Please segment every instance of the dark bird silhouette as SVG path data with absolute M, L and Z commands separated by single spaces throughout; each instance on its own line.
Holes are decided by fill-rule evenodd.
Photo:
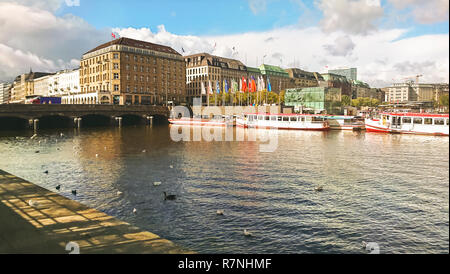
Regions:
M 36 151 L 35 152 L 35 153 L 39 153 L 41 151 L 38 150 Z
M 57 187 L 56 185 L 56 190 L 60 190 L 61 186 L 62 185 L 58 185 Z
M 163 198 L 166 200 L 175 200 L 176 199 L 176 195 L 167 195 L 166 192 L 163 192 L 165 197 Z
M 49 174 L 49 171 L 47 170 L 43 172 L 46 174 Z
M 76 190 L 72 190 L 72 194 L 75 195 L 77 195 L 77 191 Z

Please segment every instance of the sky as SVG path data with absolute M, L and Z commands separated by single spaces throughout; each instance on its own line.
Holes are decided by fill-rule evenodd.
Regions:
M 0 81 L 11 80 L 16 76 L 29 70 L 50 72 L 79 66 L 81 55 L 100 44 L 111 40 L 111 31 L 122 36 L 167 45 L 184 55 L 202 52 L 238 59 L 248 66 L 256 67 L 263 63 L 280 66 L 284 68 L 295 67 L 311 71 L 326 72 L 328 68 L 358 67 L 358 80 L 364 81 L 375 87 L 383 87 L 422 73 L 421 82 L 449 82 L 449 0 L 244 0 L 168 0 L 164 1 L 144 0 L 0 0 Z

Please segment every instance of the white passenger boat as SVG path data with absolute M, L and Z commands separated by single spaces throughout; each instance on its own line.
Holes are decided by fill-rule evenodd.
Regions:
M 323 117 L 328 121 L 330 125 L 330 129 L 335 130 L 364 130 L 365 128 L 364 118 L 356 116 L 339 115 L 324 115 Z
M 371 132 L 391 133 L 410 134 L 441 135 L 448 136 L 449 134 L 449 114 L 440 114 L 418 113 L 381 113 L 379 118 L 366 119 L 365 122 L 366 131 Z
M 233 120 L 224 116 L 215 116 L 212 118 L 206 117 L 182 118 L 172 118 L 168 119 L 168 120 L 170 124 L 179 125 L 205 126 L 223 126 L 221 127 L 229 126 L 233 126 Z
M 329 122 L 324 119 L 322 115 L 298 114 L 279 114 L 257 113 L 249 114 L 242 114 L 236 118 L 236 125 L 240 127 L 249 128 L 274 128 L 281 129 L 304 130 L 330 130 Z

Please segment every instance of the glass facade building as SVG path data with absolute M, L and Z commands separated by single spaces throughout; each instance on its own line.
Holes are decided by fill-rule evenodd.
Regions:
M 303 88 L 287 89 L 285 96 L 285 105 L 294 107 L 295 110 L 308 110 L 313 111 L 316 113 L 325 112 L 328 114 L 342 114 L 341 99 L 341 89 L 337 88 L 319 87 L 311 87 L 309 88 Z

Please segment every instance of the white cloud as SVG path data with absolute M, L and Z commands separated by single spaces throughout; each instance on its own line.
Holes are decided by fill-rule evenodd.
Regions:
M 448 72 L 449 68 L 448 35 L 430 35 L 404 39 L 398 39 L 408 31 L 403 29 L 380 30 L 373 32 L 371 36 L 361 35 L 349 35 L 342 32 L 325 33 L 319 27 L 313 27 L 301 29 L 292 27 L 280 28 L 263 32 L 251 32 L 231 35 L 202 37 L 196 36 L 182 36 L 170 33 L 162 25 L 154 34 L 149 28 L 136 29 L 132 28 L 114 30 L 123 36 L 139 39 L 170 46 L 181 53 L 181 47 L 185 49 L 185 55 L 204 52 L 226 57 L 230 57 L 238 59 L 248 66 L 258 66 L 262 63 L 263 55 L 265 64 L 280 65 L 285 68 L 294 64 L 294 60 L 298 67 L 312 71 L 325 72 L 325 65 L 334 68 L 345 66 L 354 66 L 358 68 L 359 78 L 374 86 L 381 87 L 391 84 L 393 78 L 418 74 L 425 74 L 421 81 L 432 82 L 448 82 Z M 213 49 L 216 42 L 218 47 Z M 236 51 L 231 50 L 235 47 Z
M 30 52 L 26 52 L 16 49 L 10 47 L 0 43 L 0 55 L 1 59 L 0 74 L 0 79 L 4 75 L 11 80 L 12 77 L 19 75 L 30 70 L 30 67 L 33 71 L 50 72 L 54 72 L 62 69 L 69 68 L 74 68 L 79 66 L 79 60 L 73 59 L 68 62 L 66 62 L 60 59 L 55 61 L 38 56 Z
M 333 44 L 328 44 L 323 46 L 331 55 L 336 56 L 344 56 L 351 55 L 352 52 L 355 46 L 355 45 L 351 39 L 348 35 L 337 37 Z
M 431 24 L 445 21 L 449 19 L 449 0 L 429 0 L 425 1 L 421 0 L 388 0 L 394 7 L 400 10 L 407 9 L 411 10 L 411 14 L 417 22 L 424 24 Z
M 44 9 L 34 6 L 26 6 L 16 3 L 4 2 L 0 2 L 0 42 L 3 46 L 3 51 L 0 57 L 1 63 L 10 57 L 5 55 L 6 53 L 5 47 L 12 49 L 21 56 L 36 56 L 28 59 L 22 57 L 18 59 L 14 58 L 11 60 L 22 60 L 16 64 L 16 68 L 20 68 L 32 66 L 34 71 L 41 67 L 54 68 L 59 68 L 58 64 L 70 64 L 70 60 L 75 59 L 80 59 L 82 54 L 101 43 L 109 41 L 109 30 L 97 30 L 86 22 L 80 18 L 72 15 L 66 15 L 62 17 L 55 16 L 50 9 L 57 7 L 56 1 L 41 1 L 39 4 L 48 8 Z M 10 70 L 4 71 L 0 74 L 0 80 L 9 79 L 15 77 L 18 70 L 10 67 Z M 43 62 L 31 61 L 37 58 Z M 50 65 L 47 61 L 53 62 L 54 66 Z M 25 61 L 30 60 L 28 65 Z M 42 65 L 47 63 L 47 67 Z
M 349 34 L 367 34 L 376 29 L 376 21 L 383 16 L 383 9 L 378 0 L 316 0 L 315 4 L 323 13 L 323 18 L 320 23 L 322 29 L 326 32 L 342 31 Z

